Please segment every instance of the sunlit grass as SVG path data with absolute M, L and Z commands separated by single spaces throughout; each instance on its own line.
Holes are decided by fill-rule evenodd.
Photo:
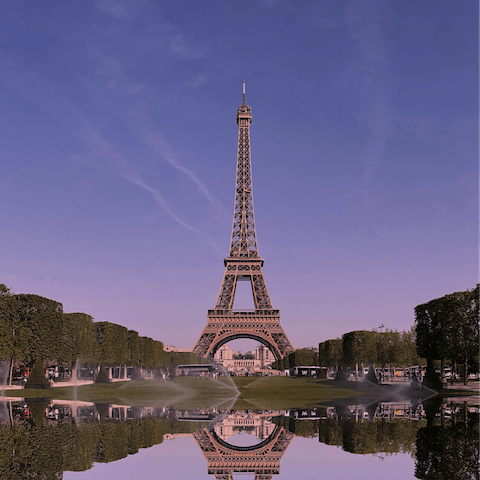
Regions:
M 303 408 L 334 403 L 339 400 L 365 395 L 372 392 L 378 394 L 376 387 L 366 389 L 353 382 L 335 382 L 307 377 L 233 377 L 234 382 L 242 393 L 233 407 L 240 409 L 250 408 L 269 409 L 280 409 Z
M 75 400 L 98 403 L 109 403 L 142 406 L 174 406 L 180 409 L 188 409 L 212 407 L 228 402 L 232 403 L 238 393 L 233 383 L 229 378 L 221 377 L 216 381 L 203 378 L 197 380 L 193 377 L 177 377 L 173 381 L 147 380 L 139 381 L 117 382 L 109 384 L 94 384 L 75 387 L 57 387 L 51 390 L 7 390 L 3 392 L 4 396 L 30 398 L 47 397 L 59 400 Z
M 280 409 L 303 408 L 340 403 L 369 403 L 373 401 L 397 398 L 400 392 L 399 388 L 388 385 L 378 386 L 366 383 L 343 382 L 305 377 L 218 377 L 218 380 L 190 377 L 177 377 L 173 381 L 147 380 L 88 385 L 73 387 L 57 387 L 51 390 L 9 390 L 2 392 L 4 396 L 30 398 L 46 397 L 58 400 L 75 400 L 98 403 L 108 403 L 141 406 L 172 406 L 179 409 L 189 409 L 213 407 L 243 409 Z M 433 392 L 426 390 L 411 389 L 406 384 L 401 392 L 405 398 L 426 397 Z

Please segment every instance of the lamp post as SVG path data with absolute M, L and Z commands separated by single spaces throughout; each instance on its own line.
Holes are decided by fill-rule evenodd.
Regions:
M 383 328 L 385 328 L 383 324 L 383 322 L 379 327 L 381 331 L 381 363 L 382 367 L 381 368 L 380 383 L 383 383 L 384 367 L 383 348 Z

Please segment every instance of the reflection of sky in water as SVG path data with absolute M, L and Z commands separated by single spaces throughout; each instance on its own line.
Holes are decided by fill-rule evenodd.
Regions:
M 330 479 L 341 480 L 414 480 L 414 460 L 408 455 L 399 454 L 387 456 L 382 461 L 379 455 L 354 455 L 344 451 L 339 447 L 326 445 L 319 442 L 317 438 L 309 438 L 294 437 L 280 463 L 280 475 L 274 475 L 273 480 L 291 480 L 295 479 L 310 480 Z M 207 475 L 207 462 L 193 438 L 177 438 L 146 449 L 142 449 L 136 454 L 109 464 L 95 464 L 92 469 L 84 472 L 64 472 L 64 480 L 104 480 L 108 478 L 119 480 L 141 479 L 146 480 L 154 479 L 213 480 L 213 475 Z M 241 474 L 233 477 L 243 480 L 255 477 Z
M 241 431 L 239 432 L 235 432 L 234 435 L 230 436 L 227 441 L 230 445 L 239 446 L 251 446 L 256 445 L 262 442 L 262 440 L 256 436 L 245 431 Z

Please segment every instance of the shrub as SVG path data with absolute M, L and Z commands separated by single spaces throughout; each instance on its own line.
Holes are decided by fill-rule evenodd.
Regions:
M 50 389 L 51 387 L 45 376 L 45 371 L 43 366 L 43 362 L 39 359 L 37 359 L 31 372 L 26 383 L 25 388 L 38 389 Z

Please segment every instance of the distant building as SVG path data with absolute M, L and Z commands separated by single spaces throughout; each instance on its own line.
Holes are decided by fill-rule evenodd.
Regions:
M 178 348 L 174 346 L 170 345 L 166 345 L 165 347 L 164 345 L 164 351 L 167 352 L 191 352 L 194 350 L 191 348 Z
M 233 371 L 238 373 L 247 371 L 252 372 L 267 369 L 275 360 L 275 358 L 270 350 L 262 344 L 258 345 L 254 351 L 248 352 L 244 355 L 245 357 L 250 356 L 254 358 L 234 358 L 240 356 L 239 352 L 233 351 L 226 343 L 217 350 L 214 356 L 215 360 L 221 364 L 230 371 Z

